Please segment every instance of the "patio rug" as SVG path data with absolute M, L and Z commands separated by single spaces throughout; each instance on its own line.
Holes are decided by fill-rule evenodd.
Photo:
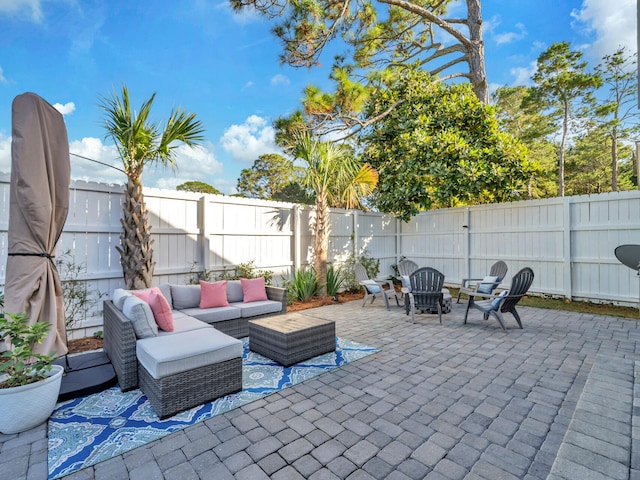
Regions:
M 236 408 L 376 352 L 377 349 L 336 337 L 336 351 L 319 356 L 287 368 L 249 350 L 247 338 L 243 339 L 243 388 L 241 392 L 226 396 L 163 420 L 159 419 L 147 399 L 139 389 L 122 393 L 117 385 L 100 393 L 59 403 L 48 422 L 48 479 L 61 477 L 134 449 L 191 425 Z

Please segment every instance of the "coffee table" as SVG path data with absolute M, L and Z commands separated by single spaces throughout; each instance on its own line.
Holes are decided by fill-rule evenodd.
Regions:
M 288 314 L 268 317 L 249 321 L 249 344 L 250 350 L 273 360 L 284 366 L 289 366 L 319 355 L 333 351 L 336 349 L 335 322 L 295 312 Z

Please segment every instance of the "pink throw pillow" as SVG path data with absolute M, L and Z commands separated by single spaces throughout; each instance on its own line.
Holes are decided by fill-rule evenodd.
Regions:
M 226 289 L 227 282 L 226 280 L 215 282 L 207 282 L 200 279 L 201 293 L 200 308 L 211 308 L 229 306 L 227 298 Z
M 159 289 L 156 291 L 155 289 L 151 291 L 148 302 L 153 313 L 156 322 L 159 328 L 165 331 L 170 332 L 174 331 L 174 327 L 172 311 L 171 307 L 166 299 Z
M 243 293 L 243 302 L 245 303 L 257 301 L 261 301 L 268 300 L 265 287 L 264 277 L 259 277 L 261 278 L 249 279 L 241 278 L 240 280 Z
M 149 303 L 149 299 L 151 294 L 151 292 L 157 290 L 159 294 L 160 292 L 159 287 L 153 287 L 142 290 L 132 290 L 131 293 L 142 300 L 147 303 Z

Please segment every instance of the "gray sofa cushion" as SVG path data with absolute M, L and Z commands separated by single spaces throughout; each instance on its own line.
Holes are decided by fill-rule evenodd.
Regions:
M 241 358 L 243 350 L 242 341 L 233 338 L 213 328 L 201 329 L 183 332 L 179 335 L 166 335 L 139 340 L 136 344 L 136 353 L 138 360 L 154 379 L 158 379 L 200 367 L 214 364 L 236 358 Z
M 241 318 L 241 311 L 237 308 L 231 306 L 227 307 L 219 307 L 203 309 L 197 308 L 193 308 L 181 310 L 181 312 L 185 314 L 207 323 L 214 323 L 220 321 L 230 320 L 234 319 Z
M 192 308 L 199 308 L 201 295 L 199 285 L 177 285 L 171 284 L 170 288 L 173 301 L 172 305 L 175 310 L 180 310 Z
M 164 296 L 167 300 L 170 306 L 173 306 L 173 303 L 170 284 L 166 283 L 165 283 L 158 285 L 158 286 Z
M 158 336 L 170 335 L 182 332 L 204 328 L 213 328 L 209 324 L 187 315 L 179 311 L 173 310 L 173 321 L 174 329 L 172 332 L 168 332 L 158 329 Z
M 240 302 L 234 303 L 230 306 L 240 309 L 242 318 L 252 317 L 258 315 L 280 312 L 282 309 L 282 304 L 283 303 L 269 300 L 264 301 L 258 301 L 246 303 Z
M 230 280 L 227 284 L 227 299 L 229 303 L 239 302 L 243 302 L 243 292 L 240 280 Z
M 122 310 L 123 314 L 131 321 L 137 338 L 142 339 L 150 337 L 156 337 L 158 334 L 158 328 L 152 311 L 148 304 L 134 295 L 128 295 L 130 296 L 125 296 Z
M 133 295 L 131 292 L 132 291 L 120 288 L 116 288 L 111 296 L 111 299 L 116 307 L 122 311 L 122 309 L 125 297 Z M 157 285 L 163 295 L 168 301 L 169 305 L 173 305 L 170 285 L 167 283 Z M 148 289 L 143 289 L 139 291 L 150 290 Z

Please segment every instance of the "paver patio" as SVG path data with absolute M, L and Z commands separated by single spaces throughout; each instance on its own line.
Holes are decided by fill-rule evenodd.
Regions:
M 640 335 L 636 321 L 611 317 L 520 307 L 524 330 L 520 330 L 507 314 L 508 332 L 503 332 L 496 321 L 484 321 L 480 312 L 471 311 L 468 325 L 463 324 L 465 304 L 455 304 L 452 312 L 443 316 L 443 325 L 438 324 L 437 315 L 418 315 L 412 325 L 399 307 L 387 311 L 382 302 L 363 307 L 358 301 L 309 310 L 304 313 L 335 320 L 338 336 L 379 348 L 380 352 L 172 435 L 64 478 L 73 479 L 278 479 L 483 479 L 487 480 L 637 478 L 640 457 L 631 439 L 640 438 L 634 415 L 639 405 L 634 390 Z M 0 470 L 2 478 L 46 479 L 46 426 L 17 435 L 0 435 Z

